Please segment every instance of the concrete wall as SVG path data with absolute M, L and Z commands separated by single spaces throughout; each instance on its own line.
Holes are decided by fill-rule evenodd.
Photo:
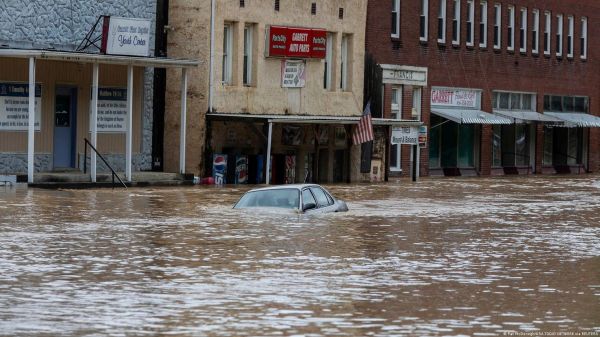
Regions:
M 282 1 L 280 11 L 275 11 L 273 1 L 247 1 L 242 9 L 238 0 L 222 0 L 216 2 L 214 79 L 215 83 L 213 112 L 231 113 L 358 116 L 362 113 L 363 98 L 364 30 L 366 19 L 366 0 L 309 0 Z M 171 0 L 169 24 L 174 28 L 169 33 L 169 57 L 187 57 L 199 59 L 203 64 L 190 72 L 187 129 L 187 155 L 186 170 L 196 173 L 202 171 L 205 139 L 205 114 L 208 109 L 208 93 L 210 34 L 210 0 L 199 1 Z M 268 25 L 320 28 L 335 33 L 333 89 L 327 90 L 323 88 L 324 60 L 307 60 L 307 82 L 304 89 L 281 89 L 281 59 L 265 58 L 265 30 Z M 165 163 L 167 170 L 176 170 L 178 166 L 179 131 L 180 75 L 175 71 L 169 71 L 165 131 Z M 247 23 L 255 26 L 253 46 L 254 80 L 251 86 L 243 86 L 242 81 L 243 55 L 243 29 Z M 233 82 L 227 86 L 221 83 L 223 47 L 223 34 L 225 22 L 233 23 Z M 349 57 L 352 61 L 352 69 L 349 73 L 351 84 L 346 92 L 338 88 L 340 72 L 339 59 L 342 34 L 352 34 L 352 44 Z M 317 15 L 311 15 L 311 5 L 314 1 L 317 5 Z M 340 7 L 344 9 L 343 20 L 338 17 Z
M 386 0 L 371 0 L 368 5 L 366 44 L 367 51 L 381 64 L 396 64 L 428 67 L 429 88 L 423 92 L 423 119 L 426 125 L 429 121 L 430 86 L 441 86 L 483 89 L 482 110 L 491 111 L 493 90 L 500 90 L 537 93 L 537 111 L 543 112 L 543 98 L 545 94 L 588 96 L 591 100 L 589 113 L 600 116 L 600 64 L 598 60 L 600 41 L 600 3 L 596 0 L 550 0 L 488 1 L 488 11 L 487 48 L 479 48 L 479 1 L 475 1 L 474 36 L 474 47 L 466 46 L 466 25 L 467 7 L 465 1 L 461 1 L 461 36 L 459 45 L 452 46 L 452 25 L 453 1 L 447 0 L 446 43 L 441 45 L 437 40 L 439 1 L 429 0 L 429 11 L 428 40 L 422 43 L 419 38 L 419 25 L 420 1 L 401 1 L 401 26 L 399 38 L 391 38 L 391 17 L 390 2 Z M 490 174 L 491 164 L 491 126 L 482 126 L 481 174 Z M 593 127 L 590 131 L 589 168 L 593 171 L 600 170 L 600 130 Z M 497 2 L 502 4 L 502 47 L 496 51 L 493 47 L 494 6 Z M 519 53 L 519 38 L 520 10 L 523 6 L 528 8 L 527 53 Z M 534 8 L 540 10 L 540 55 L 532 54 L 531 28 L 533 20 L 532 12 Z M 506 45 L 508 34 L 506 26 L 508 20 L 507 5 L 515 5 L 515 52 L 508 51 Z M 543 14 L 547 10 L 552 12 L 551 56 L 543 55 L 543 29 L 545 20 Z M 579 42 L 582 15 L 588 17 L 588 57 L 586 61 L 580 59 Z M 575 17 L 574 34 L 574 58 L 566 58 L 567 18 L 570 14 Z M 563 42 L 563 58 L 556 58 L 556 14 L 564 14 Z M 423 151 L 421 159 L 422 166 L 428 164 L 428 151 Z M 388 107 L 392 102 L 387 94 L 383 107 Z M 422 167 L 422 172 L 427 172 L 427 167 Z
M 0 46 L 12 48 L 54 48 L 58 50 L 73 51 L 92 27 L 100 15 L 106 15 L 137 18 L 146 18 L 151 20 L 150 53 L 153 54 L 154 44 L 154 27 L 156 12 L 156 0 L 77 0 L 55 0 L 51 2 L 44 0 L 21 1 L 17 0 L 1 0 L 0 10 Z M 133 137 L 141 136 L 141 152 L 134 168 L 144 170 L 151 168 L 153 102 L 153 69 L 147 69 L 143 71 L 143 90 L 138 91 L 142 101 L 142 110 L 141 127 Z M 20 159 L 21 150 L 13 153 L 3 152 L 3 156 L 12 159 L 6 160 L 2 170 L 9 172 L 21 172 L 26 171 L 26 167 Z M 24 66 L 18 79 L 14 78 L 12 80 L 27 80 L 27 68 Z M 52 166 L 45 164 L 41 166 L 41 171 L 47 171 Z M 127 77 L 124 70 L 117 78 Z M 38 72 L 43 74 L 40 63 L 38 63 Z M 0 80 L 10 80 L 5 76 L 0 75 Z M 50 78 L 46 81 L 54 82 L 54 78 Z M 142 82 L 135 82 L 139 88 Z M 88 72 L 84 77 L 92 76 Z M 109 149 L 108 153 L 116 151 Z M 100 76 L 104 76 L 101 69 Z M 89 52 L 98 52 L 90 49 Z M 8 166 L 7 162 L 14 163 Z M 45 88 L 49 87 L 46 82 Z

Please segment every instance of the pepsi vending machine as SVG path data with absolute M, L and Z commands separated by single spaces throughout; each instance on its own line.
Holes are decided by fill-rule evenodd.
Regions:
M 227 155 L 223 154 L 213 154 L 213 175 L 214 181 L 216 185 L 221 185 L 226 184 L 227 164 Z
M 237 184 L 246 184 L 248 181 L 248 157 L 244 155 L 238 155 L 236 158 L 236 162 L 235 179 L 234 183 Z

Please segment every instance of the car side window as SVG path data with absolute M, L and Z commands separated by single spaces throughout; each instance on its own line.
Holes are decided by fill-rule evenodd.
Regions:
M 333 202 L 330 203 L 330 201 L 327 196 L 323 190 L 317 187 L 311 187 L 310 189 L 311 191 L 314 195 L 316 199 L 319 206 L 320 207 L 325 207 L 331 205 Z
M 317 203 L 311 192 L 310 193 L 309 189 L 304 189 L 302 192 L 303 204 L 305 205 L 309 203 L 313 203 L 313 204 L 317 205 Z

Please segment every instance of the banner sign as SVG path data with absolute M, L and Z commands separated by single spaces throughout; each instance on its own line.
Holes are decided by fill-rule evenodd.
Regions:
M 327 31 L 322 29 L 297 28 L 293 27 L 275 26 L 270 26 L 267 30 L 267 48 L 265 48 L 268 57 L 301 58 L 316 58 L 321 59 L 325 58 L 327 42 Z
M 0 83 L 0 130 L 7 131 L 27 131 L 29 124 L 29 83 Z M 41 84 L 35 84 L 35 122 L 34 127 L 36 131 L 41 131 Z
M 121 55 L 140 56 L 145 57 L 149 56 L 150 32 L 150 28 L 151 24 L 150 20 L 142 19 L 115 17 L 105 16 L 103 24 L 102 37 L 101 52 L 106 54 L 117 55 Z
M 123 88 L 99 88 L 98 93 L 97 127 L 97 133 L 126 132 L 127 108 L 127 89 Z
M 453 89 L 440 89 L 432 88 L 431 93 L 431 105 L 441 106 L 456 107 L 460 107 L 477 108 L 477 100 L 479 96 L 480 92 L 475 90 Z
M 405 144 L 418 145 L 419 135 L 419 127 L 395 127 L 392 129 L 391 144 Z
M 306 65 L 304 60 L 283 60 L 281 72 L 282 76 L 282 88 L 302 88 L 305 86 L 306 78 Z

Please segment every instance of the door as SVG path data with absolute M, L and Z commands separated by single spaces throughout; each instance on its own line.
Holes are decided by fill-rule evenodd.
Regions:
M 75 146 L 76 130 L 76 99 L 77 89 L 72 87 L 57 87 L 55 95 L 54 135 L 53 144 L 53 165 L 54 169 L 67 168 L 75 168 L 76 159 Z

